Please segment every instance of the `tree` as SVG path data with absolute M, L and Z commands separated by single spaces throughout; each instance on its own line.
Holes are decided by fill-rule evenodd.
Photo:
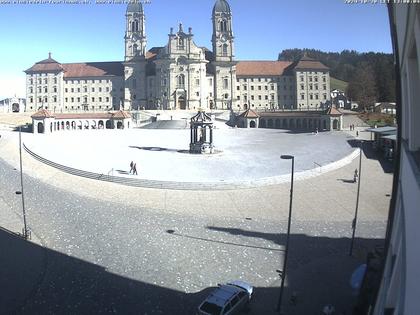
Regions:
M 377 92 L 375 82 L 375 77 L 374 72 L 372 68 L 369 64 L 365 63 L 360 63 L 356 69 L 354 73 L 351 81 L 350 81 L 346 92 L 350 99 L 357 101 L 359 105 L 359 109 L 364 110 L 370 109 L 373 106 L 377 99 Z

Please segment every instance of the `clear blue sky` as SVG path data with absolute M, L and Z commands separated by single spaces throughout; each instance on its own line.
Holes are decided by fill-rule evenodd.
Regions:
M 379 4 L 345 4 L 344 0 L 228 0 L 232 10 L 237 60 L 275 60 L 281 50 L 291 48 L 311 48 L 329 51 L 356 50 L 360 52 L 372 51 L 388 53 L 392 51 L 386 6 Z M 24 71 L 36 62 L 48 57 L 48 52 L 52 51 L 52 57 L 60 62 L 103 61 L 115 61 L 124 59 L 125 5 L 113 4 L 95 4 L 95 0 L 90 0 L 90 4 L 0 4 L 0 30 L 1 34 L 0 65 L 0 99 L 14 95 L 25 96 Z M 211 48 L 211 13 L 215 0 L 149 0 L 150 3 L 144 5 L 146 17 L 146 29 L 149 47 L 166 45 L 170 27 L 176 28 L 179 22 L 183 23 L 185 31 L 192 26 L 196 45 Z

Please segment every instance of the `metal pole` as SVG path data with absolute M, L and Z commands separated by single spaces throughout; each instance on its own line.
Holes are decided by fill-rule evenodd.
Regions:
M 359 151 L 360 149 L 359 164 L 358 184 L 356 203 L 356 206 L 355 211 L 354 218 L 352 222 L 352 235 L 350 247 L 349 256 L 352 256 L 355 233 L 357 221 L 358 212 L 359 200 L 360 188 L 361 176 L 362 156 L 363 150 L 362 152 L 363 141 L 361 141 Z
M 286 275 L 287 262 L 289 246 L 290 230 L 291 226 L 292 206 L 293 194 L 294 172 L 294 157 L 291 157 L 292 161 L 291 185 L 290 192 L 289 210 L 288 223 L 286 242 L 285 250 L 285 254 L 283 264 L 281 279 L 281 283 L 280 292 L 277 308 L 278 313 L 281 313 L 282 300 L 284 288 L 284 282 Z
M 24 226 L 23 233 L 23 237 L 26 239 L 28 239 L 28 231 L 26 221 L 26 215 L 25 208 L 24 195 L 23 180 L 22 161 L 22 155 L 21 136 L 21 126 L 19 126 L 19 145 L 20 165 L 20 170 L 21 190 L 22 206 L 23 216 Z

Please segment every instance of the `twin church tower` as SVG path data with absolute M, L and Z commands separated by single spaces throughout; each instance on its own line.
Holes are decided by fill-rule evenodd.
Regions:
M 142 4 L 140 2 L 129 4 L 126 13 L 125 52 L 124 69 L 124 108 L 139 109 L 143 108 L 150 109 L 156 108 L 167 109 L 192 109 L 204 108 L 230 109 L 235 98 L 236 76 L 236 63 L 234 59 L 234 39 L 232 25 L 232 16 L 230 7 L 226 0 L 217 0 L 213 8 L 212 17 L 213 28 L 212 41 L 212 51 L 194 44 L 192 28 L 185 29 L 180 23 L 176 32 L 171 27 L 168 37 L 168 42 L 166 46 L 147 49 L 146 19 Z

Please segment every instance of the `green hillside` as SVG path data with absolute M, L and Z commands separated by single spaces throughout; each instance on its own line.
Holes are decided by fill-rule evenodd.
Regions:
M 331 91 L 335 89 L 337 89 L 341 91 L 346 92 L 346 87 L 347 89 L 348 82 L 343 81 L 332 77 L 330 77 L 330 81 Z

